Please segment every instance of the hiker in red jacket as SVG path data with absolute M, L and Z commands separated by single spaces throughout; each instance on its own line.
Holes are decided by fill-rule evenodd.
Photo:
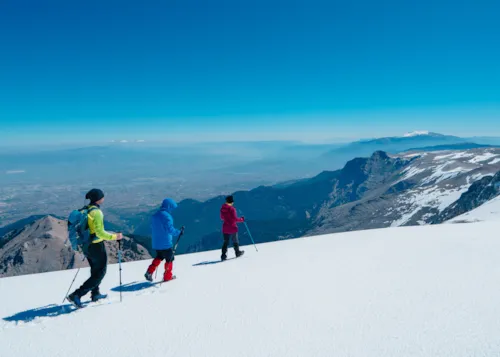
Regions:
M 244 217 L 237 217 L 237 213 L 234 207 L 234 201 L 233 196 L 227 196 L 226 199 L 226 203 L 221 207 L 220 214 L 221 220 L 223 220 L 223 232 L 224 242 L 222 247 L 222 251 L 221 260 L 223 261 L 227 259 L 227 252 L 229 240 L 232 239 L 235 251 L 236 257 L 240 257 L 245 252 L 239 249 L 238 232 L 238 228 L 237 224 L 245 221 Z

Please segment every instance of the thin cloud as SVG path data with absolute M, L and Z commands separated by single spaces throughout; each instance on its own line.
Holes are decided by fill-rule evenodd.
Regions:
M 26 172 L 25 170 L 10 170 L 6 171 L 6 174 L 22 174 Z

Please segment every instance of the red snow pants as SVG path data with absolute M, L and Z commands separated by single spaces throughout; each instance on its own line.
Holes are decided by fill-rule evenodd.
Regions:
M 172 271 L 173 267 L 173 263 L 174 257 L 172 248 L 171 249 L 163 250 L 156 251 L 156 256 L 151 264 L 148 268 L 147 272 L 152 275 L 164 259 L 165 260 L 165 264 L 164 281 L 172 280 L 173 276 Z

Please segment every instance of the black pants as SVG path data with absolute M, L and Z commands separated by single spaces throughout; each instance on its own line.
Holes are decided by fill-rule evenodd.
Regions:
M 167 261 L 165 262 L 170 262 L 174 261 L 174 257 L 173 250 L 171 247 L 170 249 L 162 250 L 157 250 L 156 253 L 156 259 L 163 260 Z
M 85 295 L 90 291 L 92 292 L 92 295 L 99 293 L 99 286 L 102 280 L 106 274 L 107 266 L 107 255 L 105 247 L 104 242 L 90 244 L 86 257 L 89 263 L 91 272 L 91 277 L 83 283 L 81 287 L 75 291 L 75 294 L 82 298 Z
M 222 248 L 222 255 L 226 255 L 230 239 L 231 240 L 232 239 L 234 249 L 237 254 L 239 253 L 239 246 L 238 233 L 234 233 L 236 234 L 223 234 L 224 240 L 224 242 Z

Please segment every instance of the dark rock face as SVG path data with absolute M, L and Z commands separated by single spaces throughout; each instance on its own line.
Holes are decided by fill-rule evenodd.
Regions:
M 478 181 L 474 182 L 467 191 L 461 195 L 460 199 L 451 205 L 433 219 L 431 224 L 438 224 L 451 219 L 474 209 L 494 198 L 500 194 L 500 171 L 493 176 L 487 176 Z

